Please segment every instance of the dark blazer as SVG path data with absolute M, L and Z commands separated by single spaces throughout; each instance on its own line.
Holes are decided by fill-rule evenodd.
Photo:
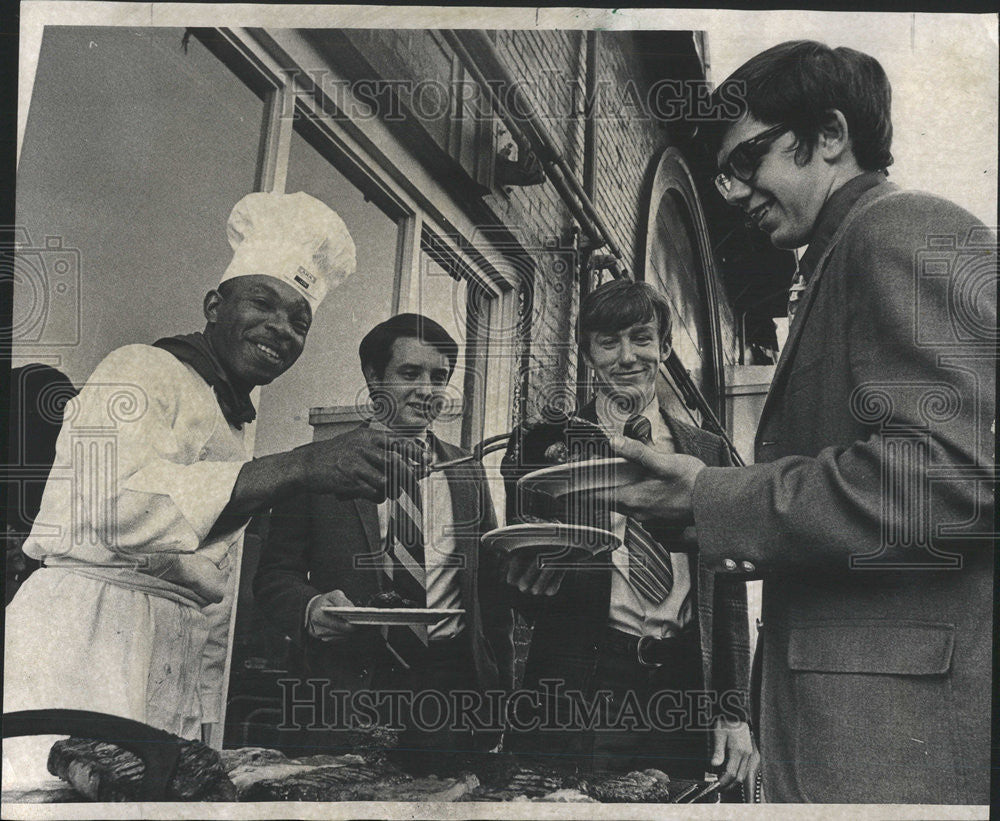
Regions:
M 374 630 L 363 630 L 343 644 L 327 643 L 311 637 L 305 628 L 306 605 L 315 595 L 339 588 L 357 605 L 384 589 L 384 575 L 380 563 L 372 567 L 356 567 L 356 558 L 382 552 L 377 506 L 366 500 L 342 501 L 332 494 L 309 493 L 291 498 L 273 506 L 267 542 L 263 550 L 253 585 L 257 605 L 303 650 L 308 673 L 329 678 L 334 689 L 358 690 L 370 685 L 373 662 L 382 650 L 380 636 Z M 489 554 L 480 554 L 480 535 L 496 526 L 495 512 L 481 463 L 468 463 L 444 470 L 451 493 L 456 552 L 466 563 L 461 575 L 462 606 L 466 609 L 463 636 L 470 642 L 477 680 L 480 689 L 510 689 L 512 678 L 512 611 L 499 595 L 498 572 Z M 441 462 L 468 455 L 464 450 L 432 437 L 435 458 Z
M 705 469 L 695 486 L 694 503 L 702 559 L 728 577 L 764 577 L 760 635 L 760 727 L 765 793 L 771 801 L 922 803 L 987 803 L 990 778 L 990 703 L 993 579 L 991 475 L 995 410 L 996 242 L 974 217 L 949 202 L 882 182 L 860 196 L 829 242 L 803 293 L 760 420 L 753 466 L 740 470 Z M 934 557 L 932 548 L 953 558 Z
M 526 666 L 525 683 L 527 687 L 537 686 L 539 678 L 552 672 L 545 665 L 548 648 L 555 647 L 592 662 L 566 672 L 566 689 L 589 693 L 600 645 L 607 629 L 610 604 L 612 572 L 610 554 L 605 554 L 599 559 L 602 569 L 573 571 L 567 574 L 557 594 L 551 597 L 524 595 L 509 587 L 515 606 L 535 622 Z M 750 655 L 746 587 L 742 580 L 718 578 L 694 554 L 691 558 L 692 593 L 696 607 L 701 648 L 703 680 L 707 689 L 720 694 L 715 706 L 734 717 L 747 718 Z M 693 455 L 710 465 L 730 465 L 729 452 L 721 438 L 662 414 L 672 434 L 677 452 Z M 595 404 L 591 402 L 579 411 L 579 417 L 597 423 Z M 671 551 L 682 552 L 691 548 L 672 544 L 671 537 L 653 532 Z M 516 495 L 508 488 L 508 499 Z M 706 745 L 711 735 L 706 733 Z

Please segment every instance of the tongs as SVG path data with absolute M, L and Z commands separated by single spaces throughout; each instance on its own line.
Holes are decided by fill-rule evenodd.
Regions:
M 455 459 L 431 464 L 426 470 L 432 472 L 443 470 L 465 463 L 479 461 L 486 455 L 506 448 L 511 433 L 509 432 L 490 437 L 475 445 L 469 455 Z
M 702 799 L 719 789 L 720 781 L 716 780 L 705 784 L 696 783 L 687 788 L 672 799 L 671 803 L 693 803 Z

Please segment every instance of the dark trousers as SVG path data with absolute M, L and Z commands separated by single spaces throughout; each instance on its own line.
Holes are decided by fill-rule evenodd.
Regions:
M 609 630 L 595 655 L 562 651 L 552 647 L 533 647 L 531 652 L 543 654 L 531 664 L 532 680 L 524 686 L 539 688 L 538 710 L 526 707 L 518 710 L 518 726 L 529 729 L 508 731 L 506 747 L 550 764 L 565 764 L 588 773 L 624 772 L 654 768 L 678 778 L 701 779 L 708 768 L 711 710 L 700 702 L 703 685 L 697 626 L 668 643 L 660 668 L 643 667 L 624 633 Z M 563 692 L 556 692 L 552 681 L 564 682 Z
M 462 634 L 453 639 L 430 643 L 421 658 L 408 659 L 412 668 L 406 669 L 394 660 L 386 659 L 374 667 L 372 690 L 401 692 L 394 715 L 387 712 L 379 717 L 382 722 L 403 727 L 398 746 L 389 756 L 410 772 L 432 772 L 447 769 L 453 760 L 475 754 L 480 741 L 469 728 L 457 727 L 451 706 L 454 702 L 450 694 L 460 690 L 476 691 L 477 685 L 468 635 Z

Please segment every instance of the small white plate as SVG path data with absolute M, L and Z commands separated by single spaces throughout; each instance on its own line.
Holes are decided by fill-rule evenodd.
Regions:
M 527 474 L 518 480 L 519 487 L 530 493 L 540 493 L 556 499 L 573 494 L 627 485 L 648 476 L 641 466 L 619 457 L 571 462 L 538 469 Z
M 449 616 L 465 614 L 464 608 L 438 608 L 434 609 L 414 608 L 391 608 L 322 606 L 321 611 L 338 616 L 350 624 L 367 625 L 432 625 Z
M 492 530 L 482 536 L 482 542 L 485 547 L 506 552 L 526 549 L 550 553 L 552 561 L 561 561 L 568 558 L 578 558 L 582 553 L 594 556 L 621 546 L 621 540 L 609 531 L 593 527 L 552 522 L 515 524 Z

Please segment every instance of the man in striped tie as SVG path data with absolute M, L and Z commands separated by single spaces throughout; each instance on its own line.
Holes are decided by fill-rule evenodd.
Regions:
M 441 756 L 486 751 L 497 744 L 500 722 L 485 728 L 451 711 L 459 691 L 475 693 L 508 689 L 512 678 L 512 612 L 501 603 L 497 566 L 480 562 L 479 536 L 497 525 L 481 462 L 469 462 L 438 470 L 402 470 L 390 476 L 387 499 L 379 503 L 338 499 L 331 494 L 307 494 L 272 509 L 270 535 L 253 585 L 259 605 L 304 649 L 309 676 L 330 678 L 332 690 L 368 691 L 379 706 L 379 720 L 404 729 L 396 752 L 410 770 L 434 770 Z M 358 350 L 370 400 L 369 428 L 384 431 L 400 450 L 425 449 L 427 458 L 414 464 L 448 462 L 469 454 L 439 438 L 429 429 L 446 404 L 446 389 L 457 365 L 458 345 L 439 323 L 418 314 L 399 314 L 376 326 L 363 339 Z M 376 604 L 391 598 L 398 607 L 451 610 L 430 625 L 408 624 L 383 628 L 360 627 L 329 611 L 336 607 Z M 305 742 L 315 746 L 328 743 L 315 733 Z M 405 694 L 394 702 L 384 697 L 388 692 Z
M 506 581 L 519 589 L 518 607 L 534 619 L 534 634 L 526 667 L 525 686 L 544 690 L 545 679 L 559 680 L 567 691 L 581 690 L 587 700 L 604 691 L 612 727 L 593 732 L 579 726 L 557 733 L 527 733 L 510 739 L 522 752 L 570 757 L 597 770 L 640 770 L 657 767 L 676 777 L 701 778 L 712 765 L 720 772 L 723 786 L 751 782 L 755 759 L 746 717 L 749 658 L 746 586 L 721 582 L 703 570 L 675 533 L 644 529 L 636 520 L 613 514 L 611 525 L 624 544 L 593 567 L 564 570 L 540 569 L 532 556 L 515 554 L 507 567 Z M 658 406 L 655 387 L 660 365 L 671 350 L 670 306 L 649 284 L 615 280 L 596 288 L 583 302 L 580 313 L 581 352 L 593 369 L 597 390 L 595 398 L 577 413 L 581 418 L 597 423 L 607 435 L 624 435 L 644 441 L 660 451 L 690 453 L 713 465 L 730 463 L 720 438 L 664 414 Z M 622 708 L 636 703 L 646 720 L 631 727 Z M 674 713 L 673 721 L 659 721 L 662 715 L 649 716 L 669 704 Z M 554 706 L 563 716 L 567 705 Z

